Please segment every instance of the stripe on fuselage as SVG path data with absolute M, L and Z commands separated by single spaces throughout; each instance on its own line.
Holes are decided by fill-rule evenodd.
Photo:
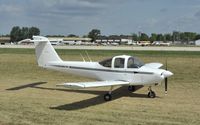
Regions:
M 153 72 L 147 72 L 133 71 L 127 71 L 117 70 L 107 69 L 103 69 L 89 68 L 83 67 L 69 66 L 55 65 L 51 65 L 51 66 L 64 68 L 75 69 L 85 70 L 96 71 L 112 72 L 119 73 L 127 73 L 142 74 L 153 74 Z

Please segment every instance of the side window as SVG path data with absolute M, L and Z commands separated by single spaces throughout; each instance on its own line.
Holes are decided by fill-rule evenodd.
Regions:
M 124 64 L 125 60 L 124 58 L 116 58 L 114 64 L 114 68 L 124 68 Z
M 99 64 L 105 67 L 111 67 L 112 59 L 111 57 L 110 59 L 109 59 L 99 62 Z
M 127 68 L 134 68 L 134 58 L 130 58 L 128 59 Z

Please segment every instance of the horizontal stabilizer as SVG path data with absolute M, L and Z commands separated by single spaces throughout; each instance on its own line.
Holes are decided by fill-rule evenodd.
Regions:
M 102 87 L 109 86 L 113 86 L 128 85 L 129 83 L 130 82 L 122 81 L 98 81 L 94 82 L 83 82 L 71 83 L 67 83 L 59 84 L 56 86 L 61 86 L 74 89 L 89 88 Z

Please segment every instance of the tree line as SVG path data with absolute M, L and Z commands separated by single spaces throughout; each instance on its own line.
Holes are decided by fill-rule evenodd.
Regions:
M 194 32 L 185 32 L 173 31 L 172 33 L 160 34 L 152 33 L 149 37 L 147 34 L 143 33 L 139 33 L 138 35 L 134 33 L 132 35 L 133 40 L 138 41 L 152 41 L 150 42 L 157 41 L 170 41 L 174 42 L 175 41 L 179 41 L 187 43 L 190 41 L 194 41 L 200 39 L 200 34 L 198 34 Z
M 126 37 L 126 38 L 128 37 L 135 41 L 152 41 L 150 42 L 157 41 L 170 41 L 174 42 L 175 41 L 179 41 L 187 43 L 190 41 L 194 41 L 200 39 L 200 34 L 193 32 L 184 32 L 174 31 L 171 33 L 164 33 L 166 34 L 158 33 L 152 33 L 151 35 L 147 35 L 146 33 L 141 32 L 137 33 L 133 33 L 129 35 L 108 35 L 110 36 L 101 35 L 101 31 L 98 29 L 92 29 L 88 34 L 83 36 L 84 37 L 88 37 L 92 39 L 92 41 L 95 41 L 97 39 L 102 39 L 100 38 L 107 39 L 111 38 L 113 39 L 117 39 Z M 12 42 L 16 42 L 27 38 L 31 39 L 33 35 L 40 35 L 40 29 L 36 27 L 24 27 L 20 28 L 19 26 L 14 26 L 11 31 L 9 35 L 5 35 L 8 36 L 10 36 Z M 53 36 L 54 37 L 65 37 L 65 35 L 47 35 L 47 37 Z M 78 35 L 70 34 L 66 36 L 69 37 L 79 37 Z
M 29 39 L 27 38 L 31 39 L 33 35 L 40 35 L 40 29 L 36 27 L 24 27 L 20 28 L 19 26 L 14 26 L 11 31 L 10 34 L 10 38 L 12 42 L 16 42 L 24 39 Z
M 174 42 L 175 41 L 180 41 L 184 43 L 189 43 L 190 41 L 194 41 L 200 39 L 200 34 L 198 34 L 194 32 L 185 32 L 173 31 L 172 33 L 168 33 L 162 34 L 153 33 L 149 36 L 145 33 L 139 32 L 138 34 L 134 33 L 133 33 L 130 35 L 113 35 L 107 36 L 101 35 L 101 31 L 98 29 L 94 29 L 92 30 L 88 33 L 88 37 L 92 39 L 92 41 L 94 41 L 99 38 L 108 39 L 110 38 L 115 39 L 122 38 L 126 38 L 128 37 L 133 39 L 131 40 L 138 41 L 152 41 L 150 42 L 157 41 L 163 41 L 165 42 L 170 41 Z

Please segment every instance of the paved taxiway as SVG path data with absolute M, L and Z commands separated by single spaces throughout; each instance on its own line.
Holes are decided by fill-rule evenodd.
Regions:
M 153 51 L 151 50 L 158 51 L 200 51 L 200 47 L 181 47 L 169 46 L 171 47 L 163 46 L 148 46 L 144 47 L 138 46 L 54 46 L 54 48 L 59 49 L 76 49 L 81 50 L 79 49 L 92 50 L 146 50 Z M 34 48 L 34 45 L 0 45 L 0 48 Z

